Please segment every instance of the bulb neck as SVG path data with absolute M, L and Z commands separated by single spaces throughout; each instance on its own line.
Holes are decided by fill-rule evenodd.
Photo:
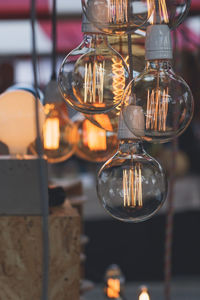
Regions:
M 146 67 L 145 65 L 146 70 L 150 70 L 151 69 L 159 71 L 163 70 L 167 70 L 172 69 L 172 61 L 170 60 L 148 60 L 150 61 L 146 61 Z
M 91 48 L 95 48 L 96 49 L 101 48 L 108 47 L 108 40 L 106 35 L 102 34 L 86 33 L 88 34 L 85 34 L 84 38 L 87 43 L 89 43 Z
M 138 141 L 137 139 L 133 140 L 127 139 L 123 139 L 125 140 L 121 140 L 119 144 L 119 151 L 122 153 L 136 154 L 140 154 L 144 152 L 143 145 L 142 147 L 142 142 Z

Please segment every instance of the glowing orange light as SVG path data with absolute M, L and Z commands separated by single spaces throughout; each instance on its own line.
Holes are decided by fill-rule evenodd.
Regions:
M 108 15 L 110 24 L 111 23 L 115 23 L 115 24 L 128 22 L 128 0 L 110 0 Z
M 148 89 L 147 102 L 147 108 L 146 125 L 146 129 L 152 129 L 156 131 L 166 131 L 166 126 L 168 110 L 168 88 L 164 89 L 162 93 L 159 87 L 154 90 L 151 91 L 151 94 L 149 90 Z
M 150 23 L 153 24 L 160 24 L 164 22 L 166 24 L 170 23 L 169 22 L 169 18 L 167 9 L 166 0 L 154 0 L 153 7 L 153 12 L 150 18 Z M 151 3 L 149 2 L 153 0 L 148 0 L 148 7 L 149 7 L 148 11 L 150 11 Z M 156 5 L 155 1 L 157 1 L 158 5 Z
M 124 207 L 135 207 L 137 206 L 141 207 L 143 206 L 142 195 L 142 181 L 141 168 L 141 164 L 139 163 L 137 163 L 132 169 L 128 170 L 127 169 L 123 170 L 123 181 L 124 201 Z
M 118 279 L 113 279 L 111 278 L 107 280 L 107 286 L 108 284 L 107 291 L 107 297 L 109 298 L 116 299 L 120 297 L 120 280 Z
M 105 61 L 101 63 L 94 62 L 94 64 L 90 63 L 86 63 L 85 66 L 85 73 L 84 92 L 84 103 L 96 103 L 103 104 L 103 100 L 104 82 L 104 77 Z
M 123 64 L 121 60 L 118 60 L 113 58 L 112 61 L 113 62 L 112 67 L 112 71 L 114 76 L 113 77 L 113 87 L 114 101 L 115 103 L 119 103 L 119 102 L 122 98 L 124 92 L 125 86 L 126 85 L 125 80 Z
M 95 117 L 94 118 L 97 122 L 97 123 L 108 131 L 113 131 L 113 127 L 110 120 L 109 116 L 105 114 L 101 115 L 103 114 L 97 114 L 93 116 Z
M 59 118 L 47 118 L 45 122 L 43 130 L 44 138 L 44 149 L 51 150 L 55 150 L 59 148 L 60 134 Z
M 89 120 L 85 120 L 83 124 L 83 144 L 88 147 L 91 151 L 104 151 L 107 149 L 106 132 L 105 130 L 98 127 L 92 124 Z

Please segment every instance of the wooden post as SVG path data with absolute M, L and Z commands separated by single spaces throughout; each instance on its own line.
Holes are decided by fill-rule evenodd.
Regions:
M 0 299 L 13 300 L 40 300 L 42 291 L 42 220 L 41 216 L 0 216 Z M 71 207 L 67 202 L 64 207 L 60 208 L 54 209 L 49 217 L 50 260 L 49 279 L 49 300 L 79 300 L 80 260 L 80 218 L 76 210 Z

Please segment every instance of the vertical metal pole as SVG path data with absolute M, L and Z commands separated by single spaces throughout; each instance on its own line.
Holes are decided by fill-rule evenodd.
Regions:
M 176 163 L 176 157 L 178 145 L 178 139 L 174 139 L 172 143 L 172 156 L 170 172 L 169 194 L 168 199 L 167 213 L 166 222 L 166 229 L 165 246 L 164 279 L 164 299 L 167 300 L 171 300 L 171 288 L 172 268 L 172 253 L 173 231 L 173 226 L 174 208 L 173 204 L 174 200 L 174 190 L 176 175 L 175 177 Z M 176 31 L 174 31 L 174 58 L 175 66 L 174 66 L 176 69 L 177 53 L 177 38 Z

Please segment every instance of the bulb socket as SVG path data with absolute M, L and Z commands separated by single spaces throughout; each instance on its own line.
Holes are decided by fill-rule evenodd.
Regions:
M 84 13 L 83 12 L 82 19 L 82 32 L 85 33 L 92 33 L 96 34 L 101 33 L 99 29 L 98 29 L 89 21 Z
M 145 58 L 146 60 L 167 59 L 172 59 L 173 57 L 173 52 L 171 34 L 168 25 L 162 25 L 151 25 L 147 27 L 146 39 L 145 46 L 146 51 Z
M 125 123 L 124 118 L 122 113 L 121 111 L 119 118 L 118 135 L 118 140 L 130 139 L 130 140 L 134 139 L 134 140 L 139 138 L 137 137 L 130 131 Z

